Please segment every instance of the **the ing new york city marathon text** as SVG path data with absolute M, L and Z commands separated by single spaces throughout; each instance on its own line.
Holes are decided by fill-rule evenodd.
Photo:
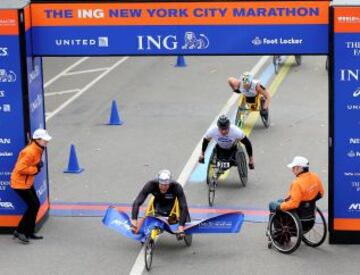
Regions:
M 320 16 L 320 9 L 317 7 L 293 7 L 295 8 L 282 7 L 270 8 L 260 7 L 258 8 L 235 8 L 231 9 L 225 8 L 196 8 L 190 11 L 186 8 L 180 8 L 176 9 L 172 8 L 146 9 L 110 9 L 106 12 L 102 9 L 78 9 L 75 11 L 71 9 L 45 9 L 44 12 L 47 19 L 63 18 L 68 19 L 76 18 L 83 19 L 122 18 L 137 17 L 137 18 L 142 17 L 146 12 L 146 16 L 163 18 L 184 17 L 223 17 L 227 16 L 240 17 L 297 17 Z

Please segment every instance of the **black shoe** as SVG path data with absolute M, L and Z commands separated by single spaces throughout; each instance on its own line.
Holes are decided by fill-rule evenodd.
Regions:
M 40 236 L 35 234 L 31 234 L 29 237 L 30 239 L 39 240 L 43 239 L 43 236 Z
M 19 233 L 16 230 L 14 233 L 14 237 L 12 238 L 20 240 L 22 243 L 26 244 L 30 243 L 29 239 L 23 234 Z

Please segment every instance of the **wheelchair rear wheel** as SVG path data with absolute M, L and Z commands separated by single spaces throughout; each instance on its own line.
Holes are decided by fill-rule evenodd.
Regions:
M 210 182 L 215 173 L 215 166 L 216 168 L 215 159 L 215 148 L 211 154 L 209 161 L 209 163 L 207 169 L 207 184 L 209 185 Z
M 150 271 L 152 263 L 153 252 L 154 246 L 154 241 L 150 236 L 146 239 L 145 244 L 145 248 L 144 246 L 145 252 L 145 266 L 147 271 Z
M 236 153 L 236 157 L 237 167 L 240 179 L 243 186 L 245 187 L 247 183 L 248 179 L 248 170 L 246 157 L 241 145 L 238 145 L 238 152 Z
M 302 230 L 301 224 L 298 217 L 296 213 L 290 212 L 285 212 L 279 211 L 274 214 L 270 217 L 269 224 L 269 237 L 270 241 L 268 245 L 269 249 L 273 246 L 280 252 L 286 254 L 290 254 L 294 252 L 299 246 L 301 242 Z
M 303 233 L 302 237 L 302 241 L 307 245 L 311 247 L 317 247 L 321 245 L 325 240 L 327 235 L 327 228 L 326 221 L 323 214 L 318 207 L 316 207 L 315 216 L 315 222 L 312 227 L 309 231 Z
M 263 98 L 261 98 L 260 111 L 260 115 L 262 122 L 265 127 L 265 128 L 269 128 L 270 124 L 270 120 L 269 111 L 267 110 L 265 114 L 263 111 L 263 105 L 265 101 L 265 99 Z

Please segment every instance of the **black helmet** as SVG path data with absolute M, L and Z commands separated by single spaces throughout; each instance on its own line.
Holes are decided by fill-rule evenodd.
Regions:
M 228 129 L 230 126 L 230 122 L 229 118 L 225 115 L 221 115 L 218 119 L 217 122 L 217 126 L 221 129 Z

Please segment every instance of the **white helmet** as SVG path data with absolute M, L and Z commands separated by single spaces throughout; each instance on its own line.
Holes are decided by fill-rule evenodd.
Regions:
M 241 76 L 241 80 L 243 84 L 249 84 L 253 81 L 254 77 L 253 73 L 249 72 L 244 72 Z
M 170 184 L 171 178 L 171 172 L 168 170 L 164 169 L 159 171 L 157 176 L 159 184 Z

